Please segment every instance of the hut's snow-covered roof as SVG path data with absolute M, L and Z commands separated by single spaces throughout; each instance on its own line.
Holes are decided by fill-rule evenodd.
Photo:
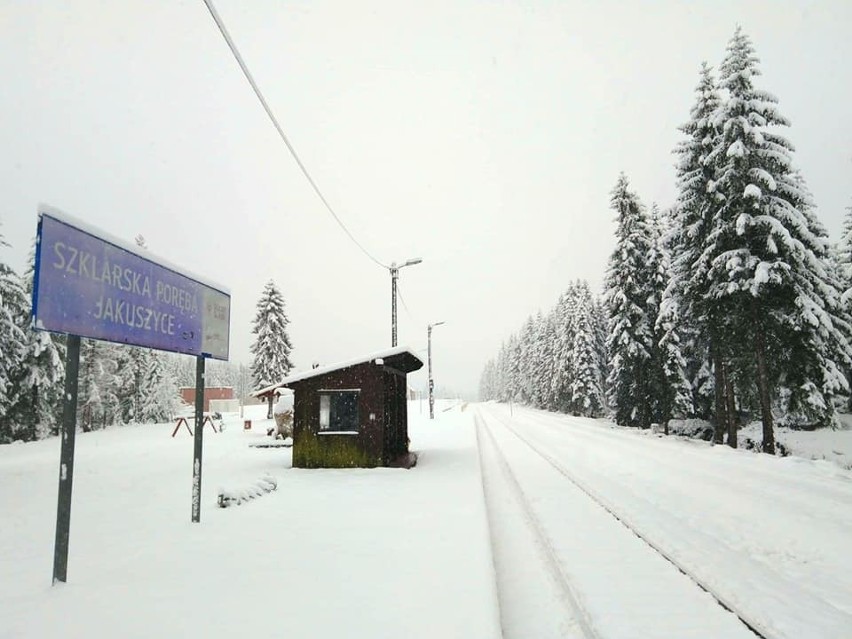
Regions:
M 409 373 L 420 369 L 423 365 L 422 361 L 409 346 L 398 346 L 393 348 L 376 352 L 357 358 L 289 375 L 275 384 L 256 390 L 250 394 L 255 397 L 263 397 L 282 387 L 286 387 L 311 378 L 365 363 L 372 362 L 383 364 L 404 372 Z

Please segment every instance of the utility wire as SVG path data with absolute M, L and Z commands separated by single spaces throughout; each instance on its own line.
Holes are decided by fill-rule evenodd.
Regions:
M 423 325 L 418 322 L 409 309 L 405 301 L 403 296 L 398 281 L 397 283 L 397 294 L 400 301 L 407 314 L 414 324 L 417 324 L 420 328 L 422 330 Z M 427 347 L 423 347 L 415 351 L 419 353 L 428 351 Z
M 374 257 L 354 236 L 344 224 L 325 197 L 299 157 L 294 147 L 287 137 L 261 92 L 214 6 L 211 0 L 203 0 L 222 35 L 227 43 L 247 80 L 295 161 L 314 191 L 338 224 L 348 236 L 370 260 L 383 268 L 388 269 L 389 267 Z
M 409 309 L 406 303 L 402 294 L 400 286 L 397 280 L 397 295 L 403 307 L 410 318 L 416 325 L 418 322 Z

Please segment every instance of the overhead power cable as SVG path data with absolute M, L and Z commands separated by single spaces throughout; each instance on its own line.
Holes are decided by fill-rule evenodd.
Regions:
M 354 236 L 342 221 L 323 194 L 298 155 L 294 147 L 287 137 L 256 83 L 234 42 L 230 36 L 221 18 L 215 8 L 211 0 L 203 0 L 206 6 L 239 65 L 244 75 L 298 166 L 316 194 L 337 223 L 347 235 L 369 259 L 383 268 L 388 269 L 389 267 L 374 257 Z
M 417 321 L 409 309 L 402 294 L 400 286 L 398 281 L 397 283 L 397 295 L 402 305 L 409 317 L 414 323 L 418 323 Z

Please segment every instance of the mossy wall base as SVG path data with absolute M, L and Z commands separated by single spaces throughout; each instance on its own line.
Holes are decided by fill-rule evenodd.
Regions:
M 299 468 L 334 468 L 375 467 L 381 465 L 381 460 L 370 456 L 359 444 L 357 436 L 347 435 L 329 435 L 315 436 L 310 433 L 306 433 L 294 442 L 293 453 L 293 466 Z

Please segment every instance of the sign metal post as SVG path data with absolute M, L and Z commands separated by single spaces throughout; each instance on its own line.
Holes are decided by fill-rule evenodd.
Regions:
M 191 521 L 195 523 L 200 522 L 201 485 L 202 473 L 203 429 L 203 418 L 205 377 L 205 360 L 203 356 L 198 356 L 196 360 L 195 420 L 194 443 L 193 479 L 192 490 L 192 514 Z
M 65 374 L 65 389 L 61 429 L 61 448 L 56 529 L 54 553 L 53 578 L 54 585 L 57 581 L 66 582 L 67 572 L 74 459 L 78 389 L 79 358 L 81 341 L 79 336 L 69 335 L 67 342 L 67 348 Z

